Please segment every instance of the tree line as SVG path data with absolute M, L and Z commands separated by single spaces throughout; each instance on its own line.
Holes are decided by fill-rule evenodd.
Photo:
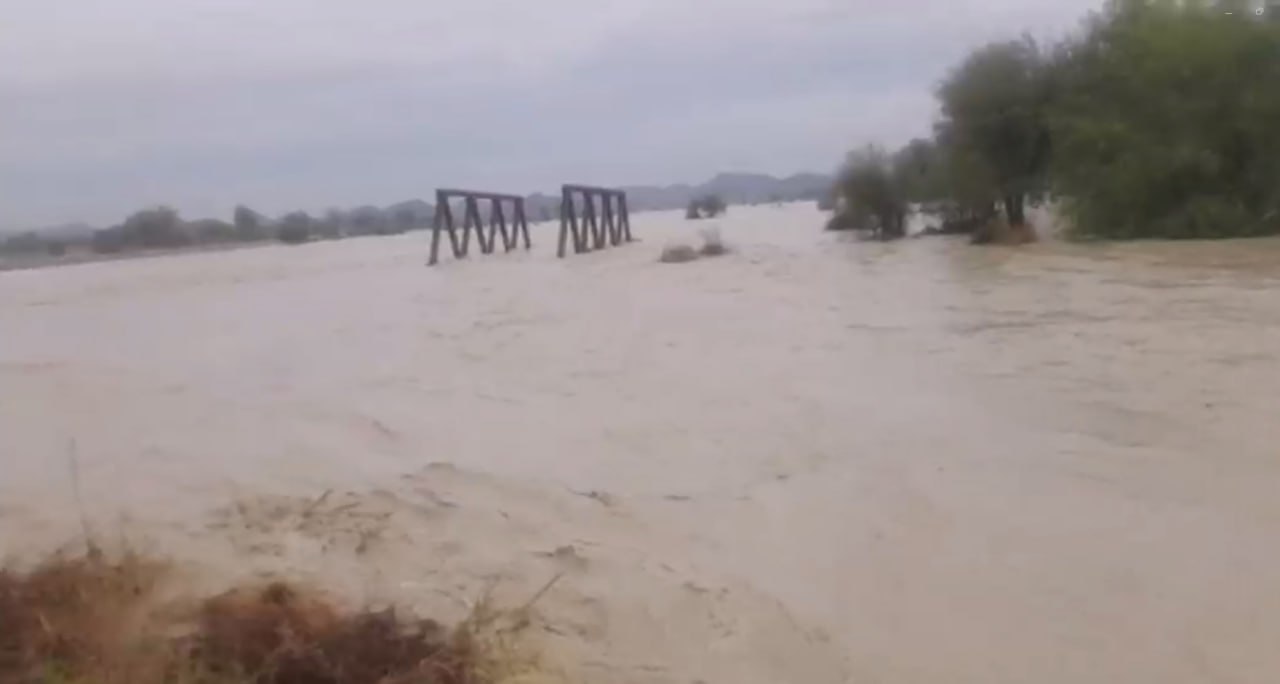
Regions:
M 1114 0 L 1087 17 L 1078 33 L 1057 45 L 1041 46 L 1029 37 L 987 45 L 971 53 L 947 75 L 937 91 L 940 113 L 931 139 L 917 139 L 893 153 L 871 146 L 849 153 L 833 192 L 831 229 L 863 230 L 883 239 L 902 237 L 911 206 L 942 215 L 941 232 L 972 233 L 978 242 L 1028 231 L 1027 205 L 1051 199 L 1074 236 L 1084 238 L 1216 238 L 1280 234 L 1280 12 L 1259 16 L 1239 2 L 1199 2 L 1184 0 Z
M 302 211 L 295 211 L 273 220 L 243 205 L 235 207 L 232 223 L 217 219 L 184 220 L 173 207 L 159 206 L 134 212 L 118 225 L 71 237 L 45 234 L 33 231 L 13 235 L 0 243 L 0 255 L 61 257 L 69 251 L 109 255 L 136 251 L 276 241 L 293 244 L 315 240 L 374 235 L 393 235 L 428 227 L 432 219 L 431 208 L 424 204 L 418 207 L 404 206 L 390 210 L 368 207 L 346 211 L 334 209 L 316 217 Z

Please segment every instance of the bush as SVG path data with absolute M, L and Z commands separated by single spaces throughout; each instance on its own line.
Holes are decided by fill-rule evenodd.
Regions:
M 868 231 L 880 239 L 896 239 L 904 236 L 907 205 L 888 156 L 880 148 L 868 147 L 850 155 L 838 179 L 837 191 L 843 201 L 840 210 L 827 225 L 827 230 L 853 230 Z
M 859 215 L 852 211 L 841 211 L 832 215 L 825 225 L 825 230 L 834 232 L 847 231 L 862 231 L 871 230 L 866 215 Z
M 192 244 L 192 237 L 187 231 L 177 211 L 168 206 L 159 206 L 136 212 L 128 217 L 121 228 L 124 243 L 129 246 L 139 246 L 145 248 L 172 248 Z
M 699 252 L 691 246 L 683 244 L 668 245 L 664 248 L 659 260 L 662 263 L 685 263 L 694 261 L 699 258 Z
M 717 216 L 722 215 L 727 211 L 727 206 L 723 198 L 717 195 L 711 194 L 691 200 L 686 212 L 686 218 L 690 220 L 695 220 L 705 218 L 713 218 Z

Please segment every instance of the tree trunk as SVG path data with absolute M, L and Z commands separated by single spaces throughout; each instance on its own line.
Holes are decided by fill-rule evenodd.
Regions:
M 1025 196 L 1020 194 L 1005 196 L 1004 203 L 1007 217 L 1010 225 L 1020 227 L 1026 225 L 1025 210 Z

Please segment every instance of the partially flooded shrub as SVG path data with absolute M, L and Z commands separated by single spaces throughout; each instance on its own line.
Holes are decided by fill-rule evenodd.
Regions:
M 693 246 L 682 244 L 675 244 L 665 246 L 659 260 L 661 263 L 685 263 L 697 260 L 699 257 L 699 252 Z
M 703 244 L 699 252 L 701 256 L 707 257 L 720 256 L 728 253 L 729 249 L 724 242 L 718 229 L 711 228 L 701 233 Z
M 83 558 L 57 557 L 27 572 L 0 571 L 0 683 L 135 684 L 381 684 L 396 682 L 423 684 L 488 684 L 495 669 L 478 633 L 478 621 L 472 620 L 451 631 L 430 620 L 404 620 L 392 610 L 377 612 L 345 612 L 318 593 L 277 581 L 257 588 L 237 589 L 197 603 L 193 619 L 172 617 L 180 613 L 154 611 L 163 565 L 130 555 L 112 561 L 95 552 Z

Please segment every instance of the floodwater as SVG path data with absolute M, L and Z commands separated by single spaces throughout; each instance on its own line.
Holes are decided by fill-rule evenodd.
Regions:
M 556 261 L 552 225 L 533 226 L 536 250 L 426 268 L 424 234 L 0 273 L 0 553 L 22 560 L 79 535 L 82 521 L 97 538 L 154 546 L 208 570 L 211 583 L 272 571 L 304 576 L 362 602 L 397 601 L 452 618 L 487 589 L 517 604 L 560 576 L 536 602 L 536 633 L 550 669 L 587 682 L 1253 683 L 1280 679 L 1280 296 L 1280 241 L 976 248 L 943 237 L 871 245 L 820 232 L 822 217 L 810 206 L 734 208 L 728 218 L 694 225 L 671 213 L 634 216 L 638 245 Z M 681 266 L 656 263 L 662 244 L 716 223 L 735 254 Z

